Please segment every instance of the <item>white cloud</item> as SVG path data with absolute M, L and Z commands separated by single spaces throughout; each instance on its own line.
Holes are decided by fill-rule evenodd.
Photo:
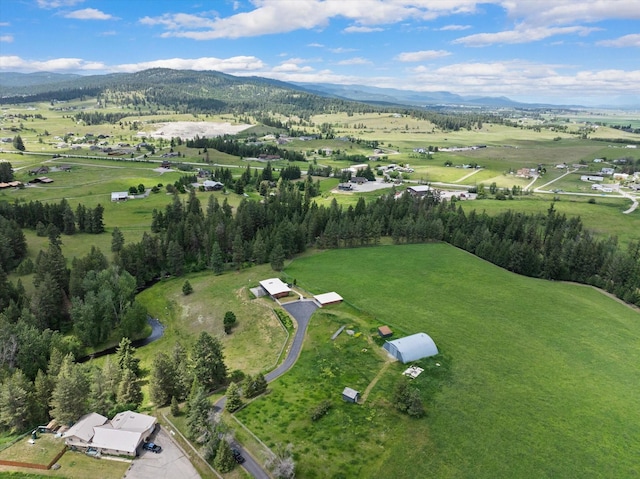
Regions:
M 273 68 L 272 71 L 275 72 L 286 72 L 305 73 L 312 72 L 315 70 L 309 66 L 300 67 L 297 63 L 289 62 L 285 62 L 280 65 Z
M 631 34 L 616 38 L 618 39 L 605 40 L 598 42 L 597 41 L 597 45 L 611 47 L 640 47 L 640 34 Z
M 427 50 L 423 51 L 409 52 L 404 52 L 397 55 L 395 59 L 401 62 L 418 62 L 430 60 L 447 56 L 451 55 L 451 52 L 443 50 Z
M 98 34 L 100 36 L 113 36 L 117 35 L 117 32 L 113 30 L 109 30 L 111 31 L 105 31 Z
M 325 45 L 318 43 L 311 43 L 307 45 L 308 47 L 319 48 L 324 48 L 325 46 Z
M 114 19 L 114 17 L 99 10 L 92 8 L 85 8 L 87 9 L 78 10 L 65 14 L 64 17 L 66 18 L 82 20 L 107 20 Z
M 345 34 L 346 33 L 364 33 L 377 32 L 384 31 L 384 29 L 379 27 L 354 26 L 351 26 L 344 29 Z
M 343 60 L 338 62 L 337 64 L 340 65 L 365 65 L 372 64 L 372 62 L 371 61 L 361 57 L 354 57 L 354 58 Z
M 10 26 L 10 23 L 8 22 L 0 22 L 0 27 L 6 27 Z
M 466 30 L 472 28 L 471 25 L 461 25 L 454 24 L 450 25 L 447 25 L 438 29 L 438 30 L 443 31 L 461 31 Z
M 205 15 L 175 14 L 167 14 L 157 17 L 143 17 L 139 22 L 151 26 L 161 26 L 165 27 L 164 37 L 181 37 L 199 40 L 248 37 L 289 32 L 301 29 L 321 29 L 327 26 L 332 19 L 341 18 L 356 23 L 344 30 L 349 33 L 379 31 L 378 26 L 392 24 L 413 19 L 420 21 L 431 20 L 443 15 L 474 12 L 479 0 L 359 0 L 355 1 L 331 0 L 295 0 L 295 13 L 292 15 L 292 3 L 279 0 L 253 0 L 254 10 L 236 13 L 227 17 L 210 17 Z
M 62 7 L 70 7 L 84 2 L 84 0 L 37 0 L 37 3 L 40 8 L 50 9 Z
M 43 61 L 31 61 L 25 60 L 17 56 L 0 56 L 0 70 L 15 71 L 48 71 L 52 72 L 61 71 L 100 71 L 106 69 L 106 65 L 100 62 L 87 61 L 77 58 L 60 58 Z
M 574 24 L 580 22 L 596 22 L 613 19 L 622 19 L 627 20 L 640 19 L 640 10 L 637 0 L 547 0 L 525 1 L 503 0 L 499 2 L 507 11 L 512 18 L 522 19 L 531 25 L 551 25 Z
M 188 59 L 178 58 L 157 60 L 137 63 L 117 65 L 109 69 L 110 71 L 125 72 L 132 72 L 139 71 L 151 68 L 160 68 L 183 69 L 204 71 L 209 70 L 214 70 L 232 74 L 247 73 L 254 73 L 263 69 L 265 65 L 259 58 L 252 56 L 237 56 L 224 59 L 209 57 L 205 57 L 193 59 Z
M 0 35 L 0 42 L 7 43 L 12 43 L 14 39 L 15 38 L 11 35 Z
M 335 48 L 329 49 L 332 53 L 340 54 L 344 53 L 348 53 L 353 52 L 358 50 L 354 48 L 350 48 L 339 47 Z
M 527 43 L 541 40 L 558 35 L 577 34 L 583 36 L 587 35 L 592 32 L 600 29 L 578 26 L 556 27 L 530 27 L 520 24 L 513 30 L 490 33 L 483 33 L 475 34 L 459 38 L 453 41 L 453 43 L 477 47 L 487 46 L 495 44 L 512 44 Z

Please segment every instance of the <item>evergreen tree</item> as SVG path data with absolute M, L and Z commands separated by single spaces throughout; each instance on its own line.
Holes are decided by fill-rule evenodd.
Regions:
M 0 391 L 0 426 L 12 432 L 22 432 L 25 428 L 30 426 L 33 420 L 33 409 L 32 404 L 33 388 L 32 384 L 19 368 L 14 373 L 5 380 Z
M 121 251 L 123 247 L 125 242 L 124 235 L 118 227 L 115 227 L 112 233 L 111 251 L 116 254 Z
M 224 326 L 224 329 L 226 334 L 230 334 L 237 321 L 236 316 L 232 311 L 227 311 L 224 316 L 223 322 Z
M 20 135 L 16 135 L 13 139 L 13 146 L 16 150 L 21 151 L 21 152 L 26 150 L 26 148 L 22 139 Z
M 78 420 L 80 417 L 88 412 L 88 400 L 89 382 L 82 365 L 75 364 L 73 354 L 68 354 L 64 359 L 60 367 L 60 371 L 56 379 L 56 383 L 52 393 L 50 405 L 51 406 L 50 415 L 61 424 L 70 424 Z
M 192 349 L 191 356 L 192 369 L 195 379 L 206 391 L 210 391 L 223 384 L 226 378 L 227 372 L 227 368 L 224 362 L 222 346 L 218 339 L 203 331 L 199 336 Z
M 281 244 L 277 243 L 274 247 L 272 251 L 270 256 L 270 260 L 271 266 L 274 271 L 280 271 L 284 268 L 284 264 L 285 256 L 284 250 Z
M 193 293 L 193 288 L 188 280 L 186 280 L 183 284 L 182 291 L 183 295 L 187 296 Z
M 250 375 L 246 377 L 244 384 L 243 390 L 245 398 L 251 398 L 259 395 L 265 392 L 268 385 L 264 376 L 262 373 L 259 373 L 254 377 Z
M 218 447 L 214 461 L 214 465 L 215 469 L 223 473 L 230 472 L 234 468 L 236 464 L 234 456 L 228 443 L 226 440 L 221 440 Z
M 170 409 L 171 415 L 175 417 L 179 416 L 180 412 L 180 408 L 179 403 L 175 396 L 171 397 Z
M 159 352 L 154 358 L 151 369 L 151 376 L 149 382 L 149 387 L 150 397 L 156 407 L 161 407 L 167 405 L 172 398 L 175 399 L 175 383 L 176 375 L 175 366 L 171 358 L 165 352 Z
M 224 271 L 224 259 L 222 251 L 218 242 L 216 240 L 213 244 L 211 256 L 210 260 L 210 264 L 214 274 L 219 275 Z
M 121 340 L 116 351 L 116 358 L 118 366 L 121 371 L 130 370 L 137 378 L 140 373 L 139 362 L 139 358 L 135 357 L 135 348 L 133 347 L 129 338 L 125 337 L 121 339 Z
M 135 409 L 142 403 L 143 397 L 140 382 L 134 372 L 128 368 L 123 370 L 121 381 L 118 387 L 117 400 L 118 405 L 124 406 Z
M 240 408 L 243 404 L 241 397 L 240 390 L 238 386 L 235 382 L 231 382 L 228 387 L 226 393 L 226 398 L 225 409 L 230 412 L 233 412 Z
M 14 180 L 14 175 L 12 165 L 9 161 L 4 161 L 0 163 L 0 182 L 10 182 Z
M 208 397 L 202 386 L 196 385 L 195 393 L 190 397 L 188 405 L 187 422 L 187 435 L 191 440 L 196 440 L 206 432 L 208 423 L 208 418 L 211 407 Z

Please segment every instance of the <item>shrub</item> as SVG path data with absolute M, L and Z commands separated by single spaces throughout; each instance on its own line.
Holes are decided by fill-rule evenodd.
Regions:
M 320 419 L 326 415 L 332 406 L 332 402 L 325 400 L 313 409 L 311 415 L 311 420 L 316 421 Z

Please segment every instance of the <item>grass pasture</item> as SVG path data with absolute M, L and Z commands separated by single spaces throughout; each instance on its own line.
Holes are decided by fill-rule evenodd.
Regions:
M 188 296 L 182 295 L 182 286 L 186 277 L 163 281 L 140 293 L 137 297 L 147 308 L 152 316 L 159 318 L 165 327 L 165 333 L 163 338 L 139 350 L 138 354 L 144 364 L 149 365 L 158 351 L 170 351 L 177 340 L 187 347 L 201 331 L 206 331 L 220 339 L 224 347 L 225 361 L 230 370 L 240 369 L 247 373 L 253 374 L 273 368 L 286 341 L 287 336 L 273 310 L 275 304 L 263 299 L 252 300 L 248 288 L 256 286 L 260 280 L 274 275 L 266 265 L 247 269 L 242 274 L 232 273 L 216 276 L 207 271 L 187 276 L 195 292 Z M 224 333 L 223 318 L 226 311 L 233 311 L 237 318 L 237 325 L 229 336 Z
M 637 386 L 640 382 L 640 314 L 591 288 L 532 279 L 512 274 L 447 245 L 431 244 L 328 251 L 298 259 L 288 266 L 285 272 L 301 286 L 314 293 L 336 290 L 350 303 L 316 312 L 300 360 L 288 374 L 271 384 L 272 393 L 239 412 L 240 418 L 270 444 L 293 442 L 301 477 L 375 477 L 379 470 L 398 478 L 424 477 L 424 471 L 437 478 L 472 477 L 633 477 L 640 472 L 636 453 L 640 445 L 640 413 L 637 407 Z M 389 407 L 389 394 L 402 367 L 393 363 L 381 375 L 364 406 L 343 403 L 339 396 L 343 386 L 361 388 L 380 372 L 384 362 L 367 339 L 375 342 L 374 327 L 388 323 L 398 337 L 423 330 L 432 336 L 441 350 L 442 374 L 438 377 L 427 364 L 424 381 L 438 385 L 434 390 L 421 386 L 429 414 L 422 420 L 409 420 Z M 309 411 L 320 399 L 330 397 L 335 406 L 317 423 L 309 420 Z M 364 334 L 358 338 L 341 335 L 334 344 L 327 338 L 341 324 L 352 325 Z

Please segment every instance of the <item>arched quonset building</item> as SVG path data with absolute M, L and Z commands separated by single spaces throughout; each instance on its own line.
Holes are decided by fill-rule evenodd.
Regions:
M 403 363 L 406 363 L 427 357 L 437 355 L 439 352 L 434 342 L 430 336 L 425 333 L 418 333 L 413 335 L 386 342 L 382 347 L 392 356 Z

